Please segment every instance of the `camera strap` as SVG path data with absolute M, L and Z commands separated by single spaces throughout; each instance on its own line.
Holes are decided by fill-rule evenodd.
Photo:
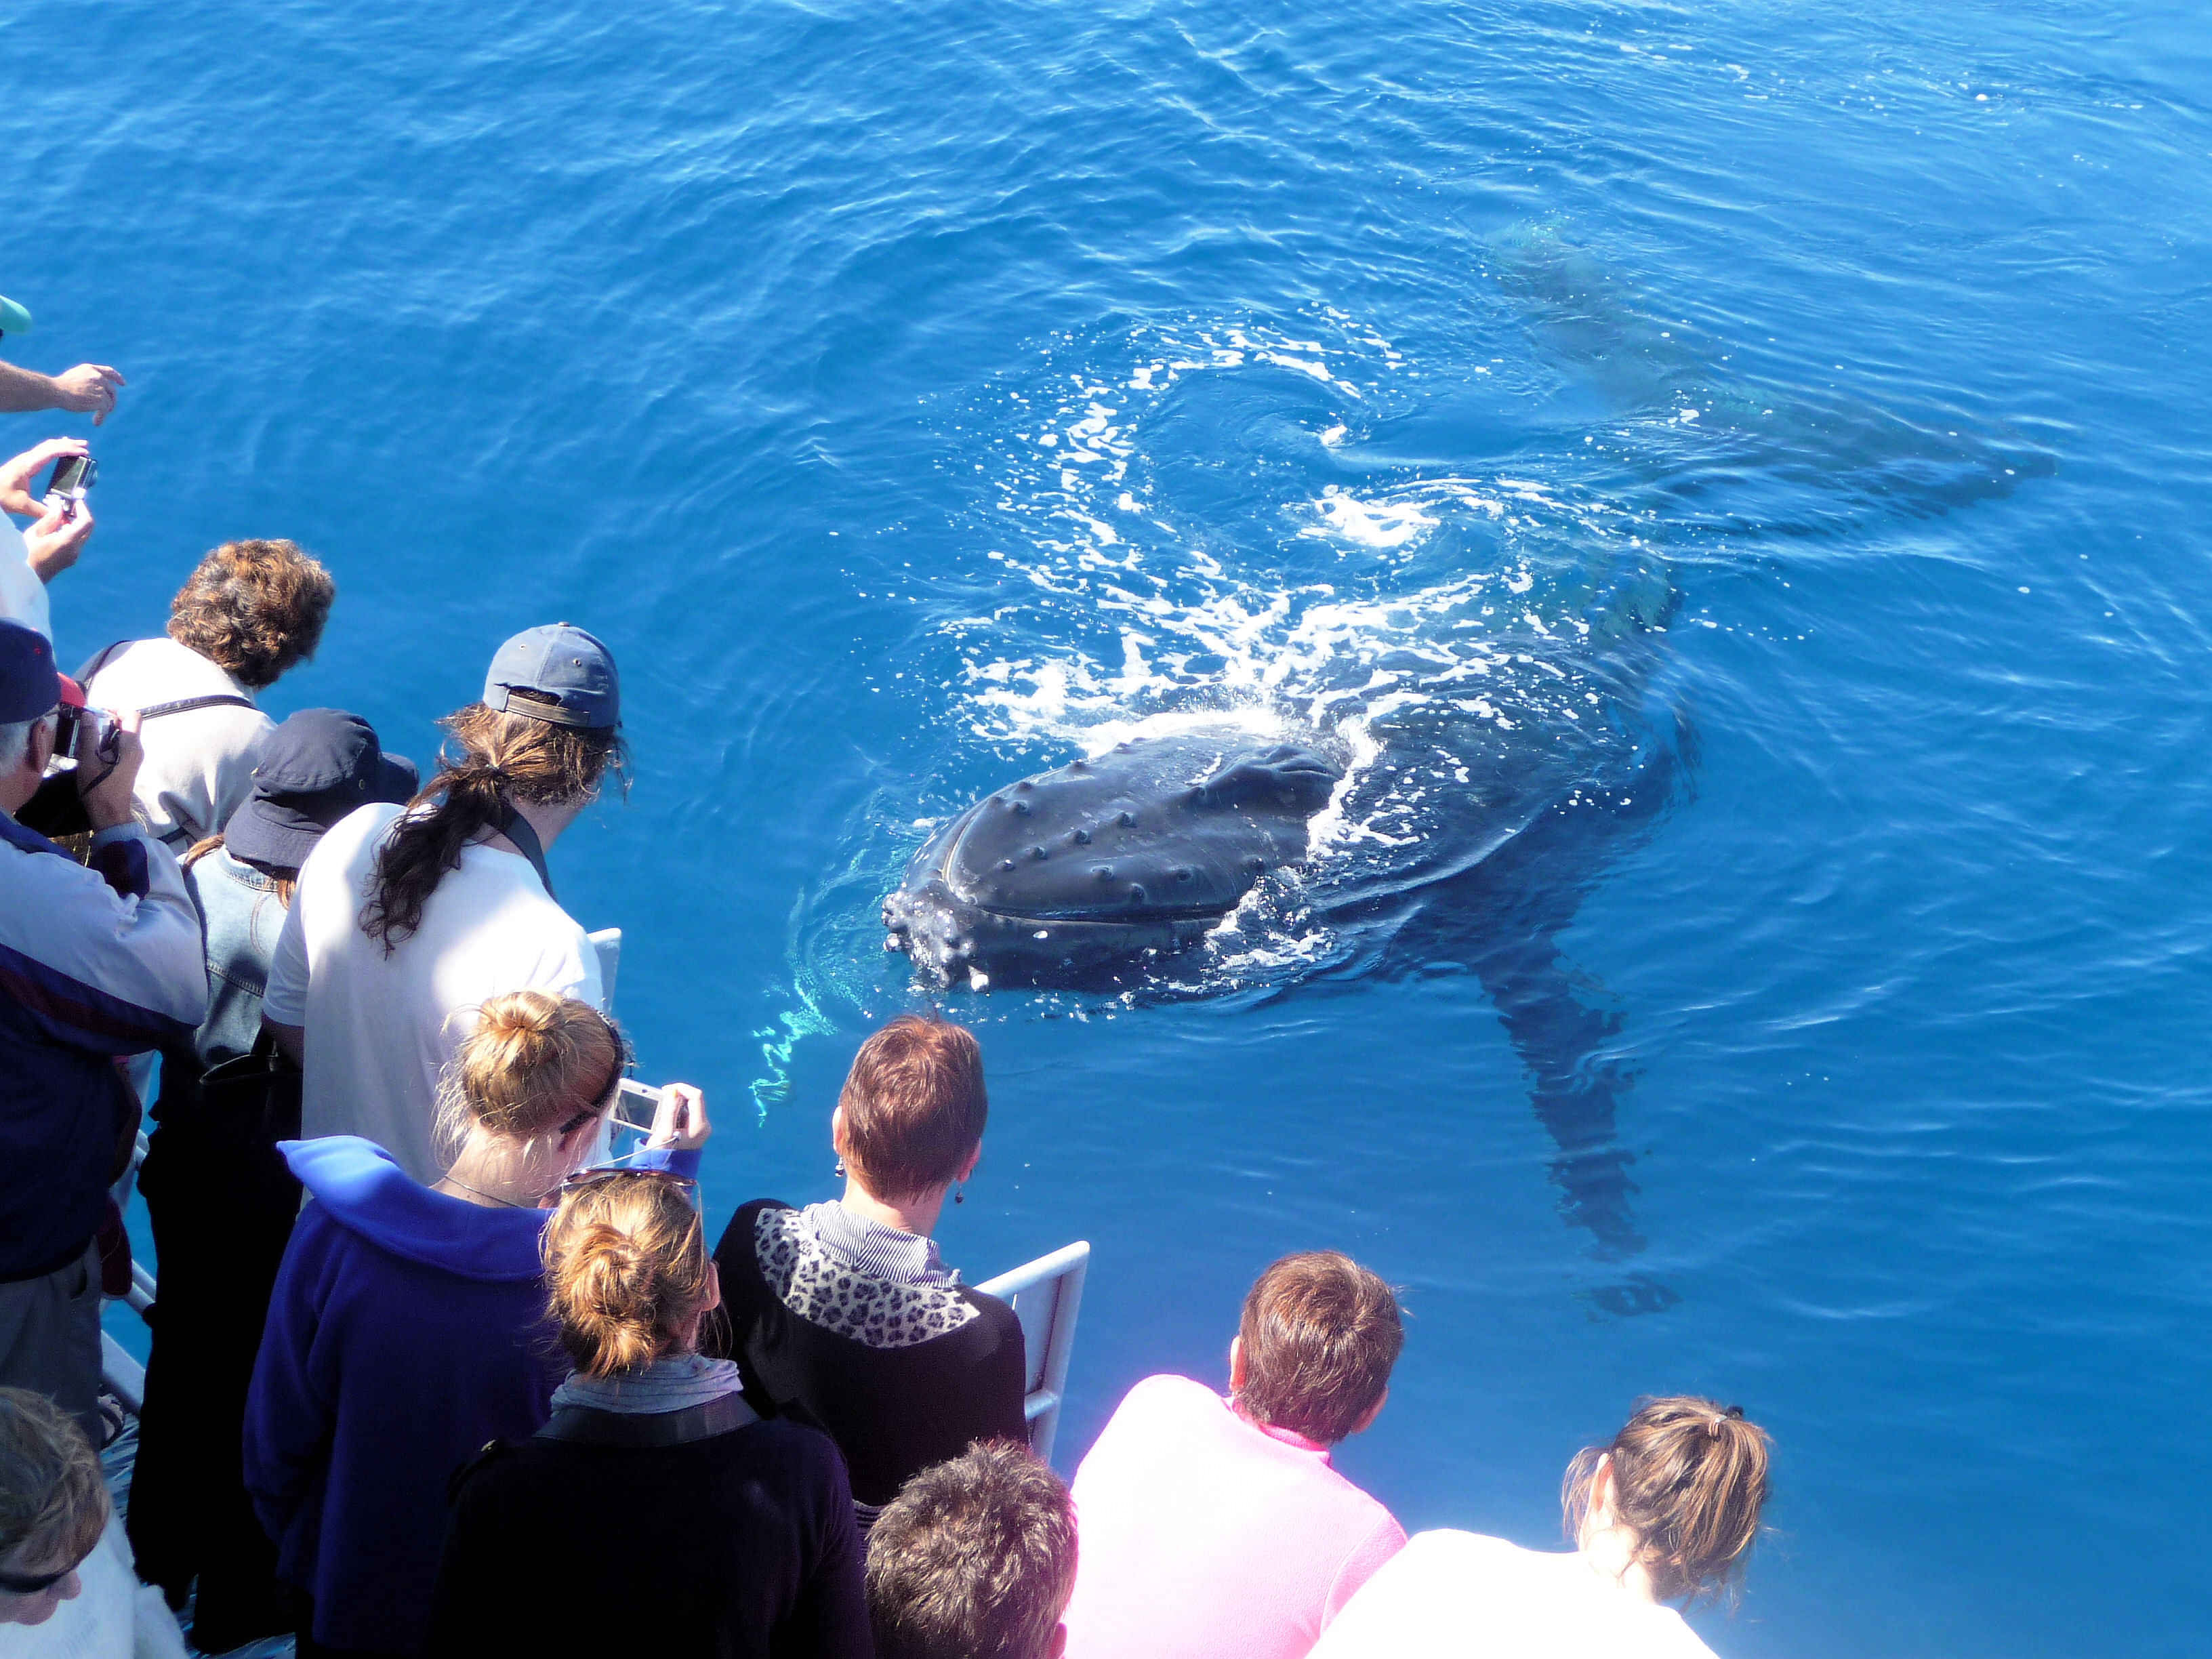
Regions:
M 85 670 L 81 678 L 81 684 L 88 686 L 106 664 L 114 653 L 132 641 L 126 639 L 114 641 L 102 650 Z
M 139 709 L 141 721 L 214 707 L 239 707 L 251 709 L 258 707 L 250 698 L 232 692 L 174 700 Z M 117 652 L 134 641 L 126 639 L 114 641 L 102 650 L 85 669 L 80 684 L 88 688 Z
M 249 698 L 235 694 L 210 694 L 152 705 L 138 711 L 142 721 L 214 707 L 227 706 L 252 708 L 257 707 Z
M 501 816 L 495 821 L 494 827 L 512 843 L 531 864 L 542 883 L 550 899 L 556 896 L 541 842 L 534 829 L 502 794 L 500 799 Z

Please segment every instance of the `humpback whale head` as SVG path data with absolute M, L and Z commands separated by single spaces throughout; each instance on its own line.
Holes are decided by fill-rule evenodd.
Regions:
M 1309 821 L 1328 800 L 1342 774 L 1322 757 L 1295 745 L 1255 746 L 1249 733 L 1233 727 L 1203 727 L 1170 736 L 1124 742 L 1106 754 L 1021 780 L 976 803 L 938 831 L 912 860 L 901 886 L 884 902 L 887 948 L 907 951 L 931 977 L 1049 986 L 1092 983 L 1133 960 L 1188 945 L 1220 922 L 1266 873 L 1306 857 Z

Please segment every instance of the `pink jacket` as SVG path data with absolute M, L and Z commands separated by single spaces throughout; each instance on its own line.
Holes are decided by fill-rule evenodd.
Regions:
M 1387 1509 L 1334 1470 L 1326 1449 L 1300 1436 L 1254 1424 L 1201 1384 L 1178 1376 L 1155 1376 L 1133 1389 L 1079 1468 L 1073 1484 L 1079 1539 L 1078 1579 L 1067 1615 L 1067 1659 L 1302 1659 L 1345 1603 L 1407 1540 Z

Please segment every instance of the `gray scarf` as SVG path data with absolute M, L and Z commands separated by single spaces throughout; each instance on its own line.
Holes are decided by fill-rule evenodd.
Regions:
M 710 1358 L 695 1352 L 663 1358 L 636 1371 L 598 1379 L 573 1372 L 555 1391 L 552 1407 L 580 1407 L 623 1414 L 655 1414 L 686 1409 L 741 1390 L 738 1369 L 732 1360 Z

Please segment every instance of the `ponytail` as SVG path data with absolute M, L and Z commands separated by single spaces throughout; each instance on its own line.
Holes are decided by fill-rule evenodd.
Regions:
M 509 800 L 550 806 L 587 799 L 597 792 L 606 769 L 626 770 L 626 750 L 617 730 L 568 727 L 514 712 L 495 712 L 479 702 L 466 707 L 441 722 L 451 735 L 436 774 L 413 799 L 378 852 L 371 891 L 358 916 L 363 932 L 383 945 L 386 956 L 419 928 L 425 905 L 446 872 L 459 869 L 465 846 L 502 823 Z M 509 696 L 527 699 L 528 693 L 517 688 Z
M 673 1184 L 648 1173 L 628 1173 L 599 1179 L 566 1194 L 544 1231 L 542 1248 L 549 1291 L 549 1314 L 558 1328 L 560 1342 L 579 1372 L 592 1378 L 636 1371 L 663 1354 L 685 1346 L 712 1298 L 713 1279 L 701 1215 Z
M 1608 1468 L 1612 1475 L 1610 1507 L 1616 1523 L 1636 1535 L 1632 1556 L 1651 1576 L 1654 1594 L 1660 1601 L 1735 1600 L 1769 1491 L 1770 1435 L 1745 1418 L 1741 1408 L 1693 1396 L 1647 1399 L 1607 1447 L 1586 1447 L 1571 1462 L 1561 1490 L 1566 1534 L 1577 1542 L 1590 1521 L 1601 1468 Z

